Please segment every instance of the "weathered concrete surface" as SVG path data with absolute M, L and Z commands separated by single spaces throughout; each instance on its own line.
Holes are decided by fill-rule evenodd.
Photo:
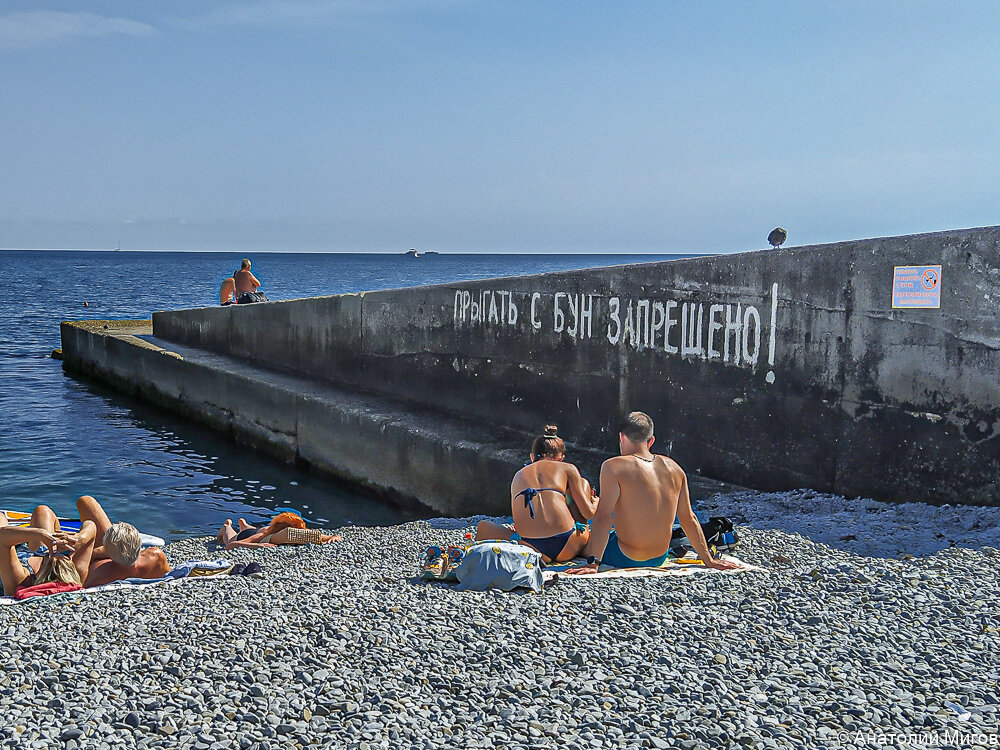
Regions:
M 333 381 L 354 382 L 359 379 L 361 366 L 361 296 L 350 294 L 252 305 L 211 308 L 211 315 L 194 318 L 176 318 L 158 315 L 157 336 L 193 347 L 227 354 L 247 360 Z
M 690 469 L 716 478 L 770 490 L 804 486 L 883 499 L 1000 504 L 1000 228 L 994 227 L 685 260 L 249 306 L 154 313 L 157 336 L 327 379 L 349 388 L 387 396 L 420 407 L 526 433 L 553 419 L 572 442 L 602 450 L 615 449 L 615 426 L 622 413 L 637 407 L 655 416 L 659 444 Z M 894 265 L 942 265 L 941 309 L 891 309 L 891 285 Z
M 319 380 L 277 372 L 233 358 L 153 338 L 151 321 L 90 321 L 62 323 L 65 368 L 102 380 L 125 393 L 159 405 L 229 435 L 236 440 L 286 460 L 296 460 L 318 470 L 389 497 L 407 501 L 415 500 L 450 516 L 474 513 L 508 514 L 510 506 L 508 488 L 511 476 L 524 461 L 526 449 L 520 436 L 402 404 L 391 399 L 346 391 Z M 581 466 L 593 476 L 606 454 L 580 449 Z M 719 485 L 695 480 L 694 496 L 707 495 Z
M 483 493 L 484 481 L 505 489 L 522 452 L 511 450 L 501 435 L 470 425 L 459 426 L 452 420 L 410 413 L 404 406 L 379 398 L 363 398 L 317 381 L 270 371 L 237 359 L 177 345 L 153 338 L 149 320 L 117 323 L 63 323 L 62 331 L 66 368 L 93 376 L 128 394 L 165 407 L 221 431 L 240 441 L 287 460 L 297 458 L 319 469 L 386 495 L 420 500 L 442 513 L 452 514 L 479 507 L 486 512 L 507 513 L 510 505 L 503 492 Z

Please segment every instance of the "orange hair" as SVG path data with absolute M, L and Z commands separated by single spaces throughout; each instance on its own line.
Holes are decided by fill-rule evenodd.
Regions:
M 305 529 L 306 525 L 305 521 L 295 513 L 287 512 L 282 512 L 277 515 L 264 530 L 265 535 L 271 535 L 287 528 L 292 528 Z

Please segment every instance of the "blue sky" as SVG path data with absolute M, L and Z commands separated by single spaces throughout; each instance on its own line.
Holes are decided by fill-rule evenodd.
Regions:
M 112 1 L 6 2 L 0 5 L 0 181 L 0 247 L 70 247 L 180 250 L 479 251 L 724 252 L 762 247 L 771 227 L 785 225 L 792 245 L 1000 223 L 1000 2 L 904 2 L 475 2 L 459 0 Z

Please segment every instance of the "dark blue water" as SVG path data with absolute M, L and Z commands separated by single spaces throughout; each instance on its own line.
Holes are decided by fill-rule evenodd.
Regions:
M 93 384 L 65 376 L 59 363 L 48 356 L 59 343 L 60 320 L 148 318 L 153 310 L 217 305 L 219 283 L 239 266 L 239 255 L 214 253 L 34 252 L 0 250 L 0 276 L 5 281 L 0 324 L 0 509 L 28 510 L 43 502 L 60 514 L 75 515 L 75 498 L 91 493 L 104 503 L 112 517 L 130 521 L 143 530 L 169 539 L 216 532 L 224 518 L 242 516 L 254 522 L 269 518 L 278 507 L 300 512 L 308 521 L 330 527 L 351 523 L 365 525 L 400 522 L 419 515 L 353 494 L 317 476 L 234 445 L 211 432 Z M 515 255 L 445 255 L 412 259 L 390 254 L 253 254 L 253 271 L 272 300 L 663 259 L 680 256 Z

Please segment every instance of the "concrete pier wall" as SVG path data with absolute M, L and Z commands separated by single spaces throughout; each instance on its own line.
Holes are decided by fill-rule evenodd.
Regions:
M 566 437 L 583 445 L 613 451 L 619 416 L 631 409 L 644 409 L 656 418 L 659 446 L 692 470 L 724 480 L 765 489 L 802 487 L 896 500 L 1000 504 L 1000 228 L 994 227 L 675 261 L 233 307 L 163 312 L 152 316 L 156 336 L 323 379 L 337 384 L 527 433 L 555 420 Z M 893 309 L 893 267 L 941 265 L 939 309 Z
M 505 515 L 509 510 L 508 481 L 524 459 L 524 445 L 509 442 L 503 432 L 426 413 L 414 413 L 398 402 L 337 389 L 311 379 L 257 367 L 240 360 L 182 346 L 170 346 L 152 337 L 150 321 L 87 321 L 62 323 L 65 368 L 99 379 L 124 393 L 155 404 L 221 432 L 240 442 L 284 460 L 295 460 L 387 497 L 405 501 L 416 500 L 444 514 L 457 515 L 479 512 Z M 582 456 L 593 471 L 600 457 Z
M 626 410 L 641 408 L 656 418 L 659 449 L 676 457 L 692 473 L 763 489 L 802 487 L 895 500 L 1000 504 L 1000 227 L 677 261 L 243 306 L 154 313 L 151 338 L 107 330 L 96 324 L 63 324 L 63 351 L 67 370 L 88 372 L 125 391 L 167 406 L 283 457 L 300 459 L 331 473 L 450 512 L 494 512 L 504 509 L 506 479 L 519 464 L 528 435 L 554 420 L 593 475 L 599 457 L 616 448 L 616 423 Z M 893 267 L 939 265 L 940 306 L 932 309 L 893 309 Z M 372 462 L 384 450 L 388 460 Z

